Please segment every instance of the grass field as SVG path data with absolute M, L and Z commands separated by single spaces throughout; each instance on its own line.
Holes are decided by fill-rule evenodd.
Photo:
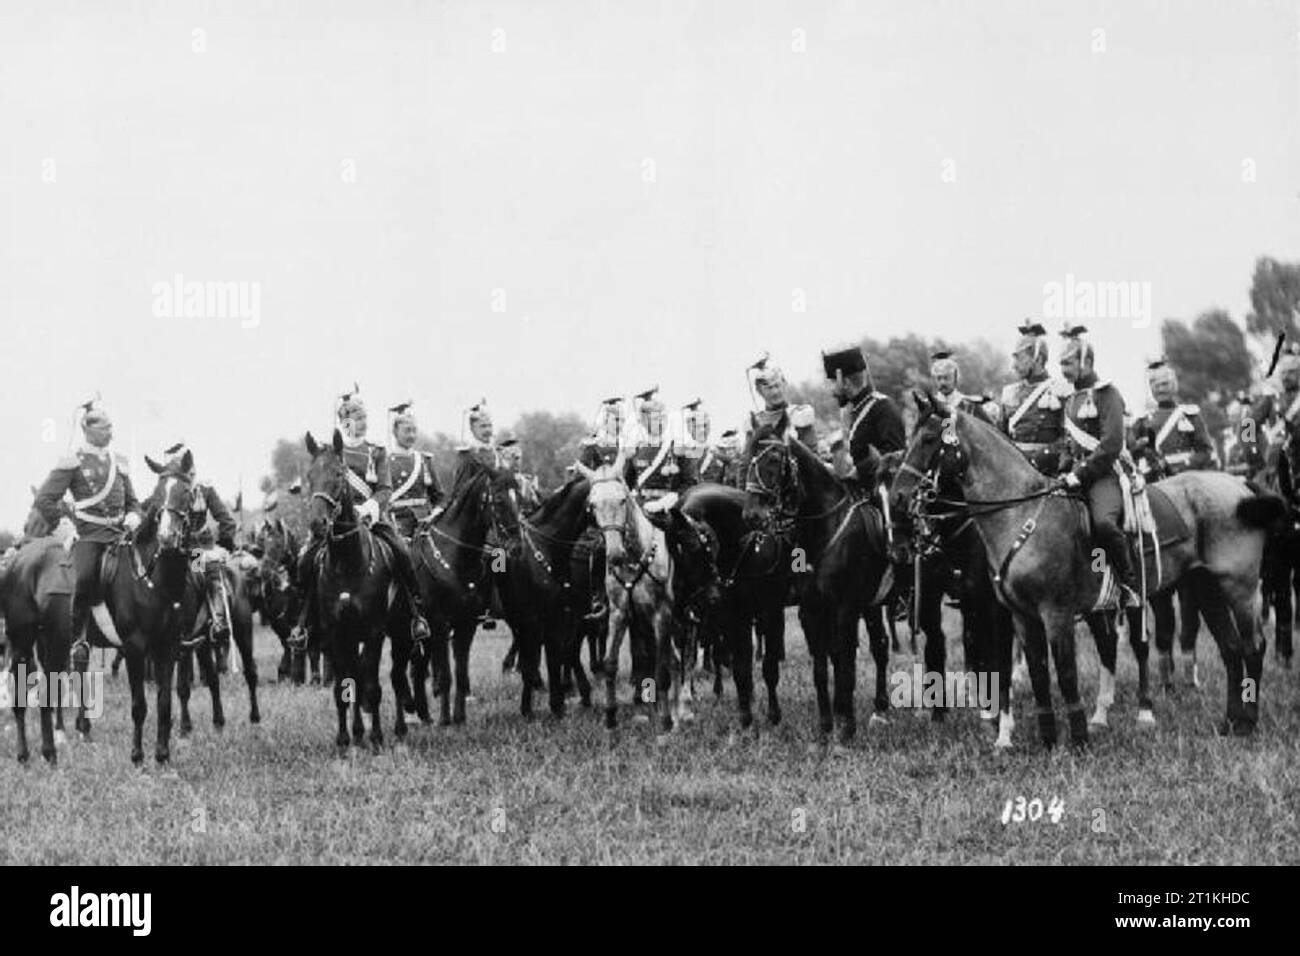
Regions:
M 859 737 L 846 755 L 810 749 L 815 721 L 809 661 L 792 617 L 783 682 L 784 725 L 770 729 L 761 714 L 753 734 L 737 730 L 733 687 L 720 702 L 701 687 L 697 721 L 658 746 L 651 727 L 626 721 L 610 737 L 595 713 L 572 708 L 562 724 L 545 715 L 528 724 L 517 715 L 518 677 L 498 670 L 508 644 L 501 632 L 480 632 L 474 648 L 475 699 L 465 728 L 415 727 L 405 746 L 392 746 L 392 696 L 384 669 L 385 752 L 335 757 L 333 708 L 324 690 L 273 684 L 278 649 L 270 632 L 258 629 L 263 724 L 250 727 L 242 677 L 223 679 L 227 730 L 213 732 L 207 691 L 195 692 L 195 735 L 175 747 L 169 771 L 153 765 L 153 696 L 142 771 L 129 764 L 129 695 L 124 677 L 109 681 L 106 709 L 89 744 L 71 739 L 54 769 L 44 765 L 37 744 L 29 767 L 16 764 L 12 718 L 0 715 L 0 863 L 55 864 L 250 863 L 1078 863 L 1300 863 L 1300 674 L 1266 663 L 1260 731 L 1253 740 L 1219 739 L 1211 730 L 1222 714 L 1223 672 L 1209 637 L 1201 635 L 1205 689 L 1157 697 L 1158 728 L 1143 731 L 1135 725 L 1133 661 L 1122 644 L 1119 701 L 1087 753 L 1042 750 L 1024 692 L 1018 693 L 1016 751 L 995 756 L 987 728 L 974 711 L 958 711 L 942 726 L 898 710 L 884 726 L 869 726 L 871 664 L 864 642 L 859 661 Z M 1002 823 L 1003 807 L 1020 798 L 1064 805 L 1061 817 Z M 1081 629 L 1080 663 L 1088 705 L 1096 693 L 1096 650 Z M 903 654 L 890 667 L 911 669 L 912 657 Z

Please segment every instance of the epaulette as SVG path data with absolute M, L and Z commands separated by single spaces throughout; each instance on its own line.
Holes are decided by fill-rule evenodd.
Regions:
M 1002 388 L 1001 397 L 1002 402 L 1008 404 L 1015 401 L 1019 383 L 1009 383 Z
M 1073 385 L 1064 379 L 1051 379 L 1051 385 L 1048 389 L 1059 398 L 1065 398 L 1073 394 L 1075 390 Z
M 803 404 L 791 406 L 790 411 L 790 421 L 792 426 L 796 428 L 806 428 L 812 426 L 815 422 L 816 418 L 815 413 L 811 405 Z
M 458 453 L 466 453 L 472 451 L 472 446 L 465 444 L 460 444 L 455 447 L 455 451 Z
M 60 458 L 54 467 L 54 470 L 75 470 L 80 468 L 81 464 L 79 456 L 74 453 Z
M 1200 413 L 1199 405 L 1195 404 L 1181 404 L 1180 409 L 1184 415 L 1199 415 Z

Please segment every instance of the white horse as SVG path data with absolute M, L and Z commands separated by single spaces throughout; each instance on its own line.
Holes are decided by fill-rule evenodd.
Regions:
M 663 733 L 672 729 L 675 721 L 693 721 L 691 686 L 685 675 L 686 662 L 678 655 L 674 638 L 677 625 L 674 614 L 673 559 L 665 532 L 653 524 L 645 511 L 633 498 L 623 478 L 625 458 L 621 453 L 613 463 L 594 469 L 578 464 L 578 470 L 590 483 L 589 505 L 604 539 L 606 555 L 606 586 L 609 610 L 608 650 L 605 658 L 606 694 L 605 725 L 612 730 L 616 725 L 616 683 L 621 644 L 634 616 L 648 623 L 654 646 L 654 674 L 637 674 L 636 700 L 642 703 L 655 703 Z

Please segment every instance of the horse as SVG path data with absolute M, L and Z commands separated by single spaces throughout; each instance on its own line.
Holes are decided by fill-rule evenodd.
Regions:
M 466 700 L 470 693 L 470 648 L 491 589 L 492 562 L 498 554 L 486 546 L 487 536 L 494 523 L 492 497 L 504 493 L 508 476 L 495 478 L 482 471 L 461 488 L 438 516 L 422 524 L 412 542 L 412 557 L 431 634 L 429 654 L 418 657 L 412 664 L 415 711 L 423 722 L 430 719 L 425 680 L 432 665 L 435 692 L 440 699 L 438 725 L 463 724 L 466 719 Z M 452 697 L 453 672 L 456 691 Z
M 71 647 L 71 602 L 74 578 L 69 554 L 61 541 L 51 535 L 41 514 L 33 507 L 24 532 L 24 543 L 0 564 L 0 613 L 3 617 L 10 656 L 8 673 L 32 672 L 38 663 L 46 692 L 40 704 L 42 756 L 49 764 L 57 764 L 57 748 L 63 737 L 62 707 L 74 705 L 77 685 L 59 677 L 67 673 Z M 16 724 L 18 762 L 27 763 L 29 756 L 25 719 L 29 688 L 25 684 L 14 688 L 13 710 Z
M 288 640 L 301 607 L 301 594 L 295 582 L 299 543 L 292 531 L 279 516 L 259 525 L 255 538 L 256 545 L 261 551 L 259 571 L 248 580 L 258 582 L 250 590 L 263 623 L 271 628 L 281 643 L 282 652 L 277 671 L 277 678 L 301 685 L 307 682 L 310 663 L 311 683 L 321 685 L 323 676 L 319 646 L 314 646 L 310 652 L 296 652 Z
M 1291 446 L 1276 442 L 1271 444 L 1265 457 L 1265 466 L 1260 476 L 1264 487 L 1279 495 L 1287 504 L 1287 518 L 1272 529 L 1265 547 L 1262 572 L 1265 609 L 1272 608 L 1274 621 L 1275 652 L 1284 667 L 1290 668 L 1293 654 L 1293 631 L 1296 605 L 1300 604 L 1300 506 L 1297 502 Z M 1184 628 L 1182 646 L 1185 651 L 1194 650 L 1195 632 L 1190 647 Z
M 1057 727 L 1051 701 L 1047 653 L 1050 642 L 1073 745 L 1087 745 L 1088 729 L 1079 695 L 1074 643 L 1074 616 L 1094 609 L 1104 580 L 1094 571 L 1085 502 L 1038 472 L 1003 433 L 965 412 L 948 410 L 928 396 L 916 394 L 919 419 L 891 494 L 897 508 L 931 483 L 942 468 L 958 480 L 996 576 L 1000 597 L 1011 609 L 1017 634 L 1023 642 L 1038 710 L 1040 737 L 1047 748 L 1056 744 Z M 1266 531 L 1285 511 L 1278 497 L 1258 493 L 1237 478 L 1220 473 L 1189 471 L 1161 482 L 1161 490 L 1193 533 L 1184 540 L 1161 547 L 1159 569 L 1147 554 L 1147 582 L 1159 581 L 1161 591 L 1193 577 L 1198 581 L 1202 608 L 1217 642 L 1228 674 L 1225 718 L 1218 728 L 1221 733 L 1250 734 L 1258 723 L 1258 694 L 1264 648 L 1255 602 Z M 1011 747 L 1013 723 L 1007 689 L 1009 674 L 1002 671 L 997 748 Z
M 388 546 L 363 523 L 357 513 L 348 481 L 341 434 L 336 428 L 331 444 L 320 446 L 309 432 L 304 441 L 311 458 L 304 489 L 309 495 L 309 519 L 313 534 L 321 543 L 314 568 L 317 623 L 321 646 L 334 665 L 334 695 L 338 724 L 335 742 L 340 753 L 346 753 L 350 742 L 360 746 L 367 738 L 363 710 L 370 715 L 369 744 L 376 752 L 384 742 L 379 716 L 382 693 L 379 681 L 379 669 L 385 632 L 394 600 L 395 574 Z M 401 700 L 396 708 L 395 734 L 400 741 L 407 732 Z M 353 705 L 351 738 L 348 731 L 348 704 Z
M 616 684 L 621 643 L 635 617 L 648 624 L 653 650 L 653 696 L 647 699 L 644 686 L 637 688 L 641 701 L 655 703 L 662 731 L 667 732 L 677 723 L 694 720 L 692 687 L 687 674 L 687 658 L 693 658 L 694 646 L 678 641 L 687 634 L 675 615 L 677 573 L 674 555 L 681 553 L 682 544 L 670 545 L 670 531 L 655 526 L 644 510 L 633 498 L 623 478 L 624 461 L 621 454 L 613 464 L 591 469 L 579 462 L 577 469 L 590 483 L 589 505 L 604 539 L 606 560 L 606 592 L 609 610 L 608 652 L 605 656 L 605 727 L 613 730 L 617 725 Z M 678 528 L 688 520 L 678 509 L 670 508 L 666 515 L 667 528 Z
M 565 707 L 563 671 L 578 661 L 574 610 L 586 607 L 587 596 L 573 591 L 570 570 L 572 554 L 586 518 L 590 483 L 579 474 L 526 515 L 521 514 L 518 495 L 506 495 L 493 500 L 501 550 L 495 557 L 504 569 L 495 577 L 509 626 L 517 642 L 522 683 L 520 710 L 525 719 L 531 718 L 533 693 L 540 685 L 540 660 L 545 652 L 549 709 L 554 717 L 563 717 Z M 579 662 L 575 670 L 581 690 L 587 681 Z
M 179 644 L 174 678 L 180 706 L 179 735 L 184 738 L 192 732 L 193 724 L 189 709 L 189 703 L 193 681 L 193 660 L 197 659 L 200 674 L 211 695 L 213 725 L 220 732 L 225 722 L 220 689 L 219 649 L 211 635 L 211 611 L 208 607 L 207 585 L 201 569 L 193 568 L 190 583 L 196 593 L 194 601 L 195 615 L 184 622 L 188 633 Z M 249 696 L 249 719 L 252 724 L 260 723 L 260 710 L 257 697 L 257 671 L 253 648 L 253 620 L 241 569 L 227 564 L 222 570 L 227 598 L 227 613 L 231 636 L 240 656 Z M 156 463 L 146 456 L 145 461 L 160 480 L 145 505 L 163 508 L 164 520 L 170 523 L 172 514 L 178 517 L 182 541 L 190 541 L 198 530 L 190 527 L 187 503 L 192 493 L 192 484 L 185 475 L 186 466 L 176 469 Z M 200 621 L 204 624 L 197 637 L 192 636 Z

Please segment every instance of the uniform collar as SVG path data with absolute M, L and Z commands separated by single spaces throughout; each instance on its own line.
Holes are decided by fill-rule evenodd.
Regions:
M 88 442 L 82 442 L 78 449 L 78 453 L 103 459 L 107 459 L 110 455 L 112 450 L 107 446 L 101 448 L 93 445 Z
M 852 407 L 856 408 L 860 406 L 873 396 L 873 392 L 870 386 L 865 386 L 851 400 Z
M 1157 408 L 1168 409 L 1174 409 L 1177 405 L 1176 400 L 1164 400 L 1157 403 Z
M 1095 387 L 1098 383 L 1098 378 L 1094 370 L 1085 373 L 1081 373 L 1074 383 L 1075 392 Z
M 392 449 L 392 453 L 401 455 L 414 456 L 418 453 L 418 449 L 413 446 L 409 448 L 403 448 L 399 446 L 394 446 Z
M 1034 372 L 1024 378 L 1023 381 L 1035 385 L 1050 378 L 1046 370 Z
M 343 435 L 342 442 L 345 448 L 353 449 L 353 450 L 364 447 L 368 444 L 364 436 L 355 438 Z

